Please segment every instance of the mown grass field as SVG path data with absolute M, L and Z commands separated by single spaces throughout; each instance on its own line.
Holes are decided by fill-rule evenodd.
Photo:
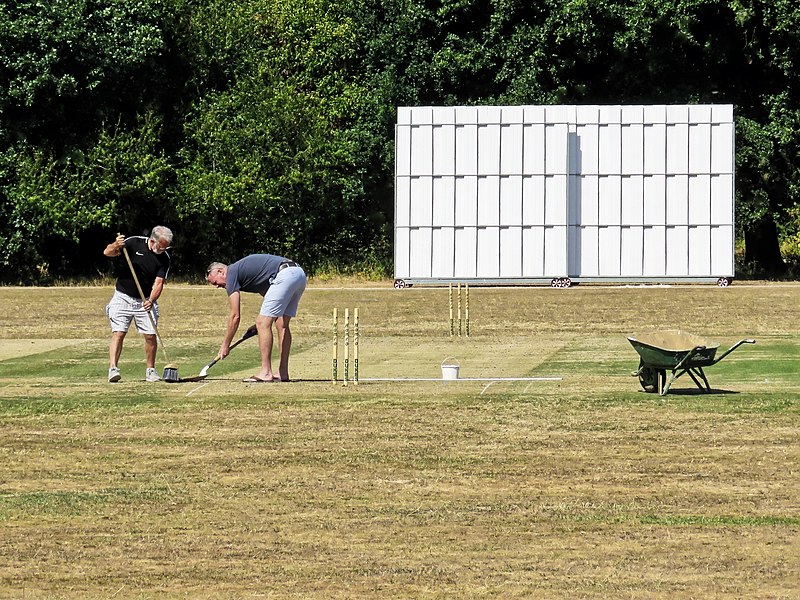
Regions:
M 710 286 L 471 289 L 471 338 L 449 339 L 447 289 L 310 286 L 294 325 L 293 384 L 243 384 L 240 379 L 258 370 L 256 340 L 244 342 L 201 383 L 145 384 L 141 337 L 129 334 L 121 362 L 123 382 L 107 384 L 108 328 L 103 310 L 112 288 L 0 288 L 0 598 L 798 598 L 800 592 L 800 285 L 737 283 L 726 290 Z M 757 338 L 706 370 L 714 393 L 703 394 L 684 376 L 665 397 L 644 393 L 631 373 L 639 362 L 625 335 L 678 327 L 719 341 L 723 350 L 745 336 Z M 161 335 L 182 377 L 194 375 L 215 356 L 223 332 L 227 303 L 223 292 L 204 287 L 168 286 L 162 301 Z M 361 308 L 361 377 L 438 377 L 443 359 L 456 357 L 463 377 L 562 376 L 562 381 L 386 382 L 344 387 L 329 383 L 333 306 Z M 258 302 L 247 296 L 244 320 L 255 318 Z

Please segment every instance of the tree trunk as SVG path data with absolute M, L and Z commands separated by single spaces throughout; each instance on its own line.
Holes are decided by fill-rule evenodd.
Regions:
M 785 274 L 786 266 L 781 256 L 777 228 L 771 216 L 767 216 L 744 231 L 745 243 L 745 263 L 756 263 L 759 272 L 767 276 L 779 276 Z

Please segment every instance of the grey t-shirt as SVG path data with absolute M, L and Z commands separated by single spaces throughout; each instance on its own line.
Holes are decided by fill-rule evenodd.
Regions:
M 268 254 L 252 254 L 228 266 L 226 280 L 226 291 L 228 295 L 238 291 L 265 294 L 278 271 L 280 264 L 287 259 L 279 256 Z

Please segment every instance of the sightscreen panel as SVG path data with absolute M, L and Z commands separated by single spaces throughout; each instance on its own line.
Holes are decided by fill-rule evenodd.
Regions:
M 621 173 L 624 175 L 641 175 L 644 171 L 644 125 L 640 122 L 638 123 L 627 123 L 622 125 L 622 137 L 621 142 L 622 154 Z
M 504 226 L 519 226 L 523 223 L 522 208 L 523 199 L 522 180 L 521 176 L 500 177 L 500 224 Z
M 685 277 L 689 275 L 688 268 L 689 257 L 688 248 L 688 226 L 668 226 L 666 229 L 666 275 L 672 277 Z
M 473 176 L 477 174 L 478 170 L 477 160 L 478 156 L 478 129 L 477 125 L 458 125 L 455 129 L 456 175 L 469 176 Z
M 668 225 L 684 225 L 688 224 L 688 176 L 684 175 L 671 175 L 666 178 L 666 213 Z
M 599 269 L 599 228 L 596 226 L 585 226 L 576 229 L 580 237 L 576 247 L 580 252 L 579 256 L 580 264 L 580 275 L 584 277 L 596 277 L 600 274 Z
M 454 274 L 455 229 L 451 227 L 434 227 L 432 230 L 432 276 L 440 278 L 451 278 Z
M 432 222 L 432 177 L 412 177 L 410 181 L 410 223 L 412 227 L 425 226 L 430 226 Z
M 579 125 L 576 128 L 575 142 L 576 151 L 571 154 L 571 171 L 586 176 L 597 175 L 599 172 L 599 149 L 598 132 L 599 126 L 596 122 L 591 124 Z
M 662 225 L 666 224 L 666 176 L 662 175 L 653 175 L 651 176 L 645 176 L 643 183 L 644 188 L 643 197 L 644 201 L 643 212 L 644 225 Z
M 644 173 L 654 175 L 666 175 L 666 126 L 662 121 L 661 123 L 647 123 L 643 126 L 644 144 L 644 158 L 643 156 Z
M 455 215 L 455 179 L 451 177 L 433 177 L 433 205 L 432 224 L 435 226 L 453 226 Z
M 644 218 L 644 204 L 643 200 L 644 194 L 644 178 L 640 175 L 634 176 L 623 176 L 621 180 L 621 200 L 622 204 L 621 211 L 621 223 L 624 225 L 639 225 L 643 224 Z
M 734 170 L 734 127 L 732 122 L 727 123 L 716 123 L 711 126 L 711 158 L 710 172 L 714 174 L 733 174 Z
M 706 174 L 710 173 L 711 165 L 711 125 L 708 123 L 692 123 L 689 127 L 689 174 Z
M 546 277 L 562 277 L 567 275 L 567 252 L 568 248 L 567 237 L 567 225 L 552 227 L 545 227 L 545 250 L 544 265 Z
M 545 176 L 545 224 L 550 225 L 566 225 L 568 216 L 567 196 L 568 182 L 568 177 L 564 175 Z
M 734 244 L 733 225 L 711 226 L 711 272 L 714 276 L 723 277 L 730 277 L 734 275 L 734 259 L 733 248 Z
M 478 222 L 479 226 L 495 226 L 499 225 L 500 219 L 500 178 L 496 176 L 478 177 Z
M 545 176 L 542 175 L 523 177 L 523 206 L 522 225 L 545 225 Z
M 408 227 L 396 227 L 395 232 L 394 265 L 394 273 L 396 278 L 405 278 L 410 277 L 410 233 Z
M 643 268 L 643 228 L 639 226 L 621 228 L 621 264 L 620 275 L 624 277 L 638 277 L 642 276 Z
M 598 181 L 599 187 L 599 196 L 598 203 L 599 211 L 598 220 L 600 225 L 619 225 L 621 222 L 621 176 L 617 175 L 613 176 L 600 176 Z
M 410 277 L 431 278 L 431 271 L 432 232 L 431 227 L 411 227 L 410 232 Z
M 599 275 L 609 277 L 617 277 L 621 275 L 621 228 L 618 226 L 604 226 L 598 228 L 599 237 L 598 241 Z
M 617 175 L 622 173 L 621 160 L 621 126 L 614 123 L 612 124 L 601 124 L 598 131 L 599 135 L 599 146 L 602 150 L 599 154 L 599 175 Z
M 500 124 L 478 125 L 478 175 L 496 175 L 500 173 Z
M 505 278 L 516 278 L 522 276 L 522 227 L 502 227 L 499 229 L 500 241 L 500 277 Z
M 523 142 L 524 146 L 523 163 L 523 173 L 529 175 L 543 175 L 545 172 L 545 127 L 544 123 L 532 123 L 524 125 L 523 130 Z
M 406 177 L 397 177 L 395 185 L 395 223 L 396 227 L 407 227 L 410 223 L 410 199 L 411 195 L 410 186 L 410 178 Z
M 477 264 L 476 260 L 477 252 L 477 227 L 457 227 L 455 230 L 455 271 L 454 276 L 460 278 L 475 278 Z
M 478 188 L 477 177 L 473 176 L 455 178 L 455 224 L 460 227 L 469 226 L 477 226 L 478 222 L 477 212 L 478 200 Z
M 499 227 L 477 227 L 477 277 L 482 278 L 496 278 L 500 276 L 499 252 L 500 248 L 499 237 Z
M 710 224 L 710 212 L 711 204 L 710 200 L 711 192 L 711 176 L 707 175 L 691 175 L 688 179 L 688 223 L 691 225 L 706 225 Z
M 429 125 L 412 126 L 410 130 L 411 134 L 411 144 L 412 148 L 411 157 L 411 175 L 421 176 L 422 175 L 430 175 L 432 170 L 433 132 L 433 127 Z
M 733 189 L 733 175 L 726 175 L 712 175 L 710 184 L 711 206 L 710 205 L 711 223 L 714 225 L 720 225 L 731 224 L 734 220 Z
M 531 278 L 544 277 L 544 226 L 536 226 L 534 227 L 522 227 L 522 234 L 523 253 L 522 260 L 522 276 Z
M 647 226 L 643 228 L 643 260 L 642 262 L 643 276 L 650 277 L 662 277 L 666 275 L 666 227 L 661 225 L 657 226 Z
M 554 124 L 548 124 L 545 129 L 545 173 L 549 175 L 564 175 L 568 174 L 568 160 L 569 156 L 568 139 L 568 129 L 566 124 L 558 123 Z
M 668 123 L 666 131 L 667 142 L 666 151 L 666 160 L 667 174 L 673 175 L 688 174 L 689 142 L 689 127 L 687 123 Z
M 689 226 L 689 259 L 688 264 L 689 276 L 702 277 L 711 275 L 711 241 L 710 226 L 705 225 L 701 226 Z
M 433 163 L 432 174 L 442 176 L 449 175 L 451 176 L 455 174 L 455 125 L 444 125 L 442 126 L 434 126 L 432 130 L 433 156 Z
M 395 136 L 395 168 L 397 177 L 409 176 L 411 172 L 411 131 L 410 127 L 397 125 Z
M 515 124 L 506 124 L 501 126 L 500 131 L 500 174 L 505 175 L 515 175 L 520 176 L 523 172 L 523 157 L 524 153 L 523 136 L 523 127 L 521 123 Z

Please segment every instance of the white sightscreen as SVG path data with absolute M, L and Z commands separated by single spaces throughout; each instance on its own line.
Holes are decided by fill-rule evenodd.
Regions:
M 579 277 L 620 278 L 733 276 L 734 162 L 733 106 L 729 105 L 628 105 L 624 106 L 520 106 L 399 108 L 396 131 L 395 226 L 395 275 L 399 278 L 470 279 Z

